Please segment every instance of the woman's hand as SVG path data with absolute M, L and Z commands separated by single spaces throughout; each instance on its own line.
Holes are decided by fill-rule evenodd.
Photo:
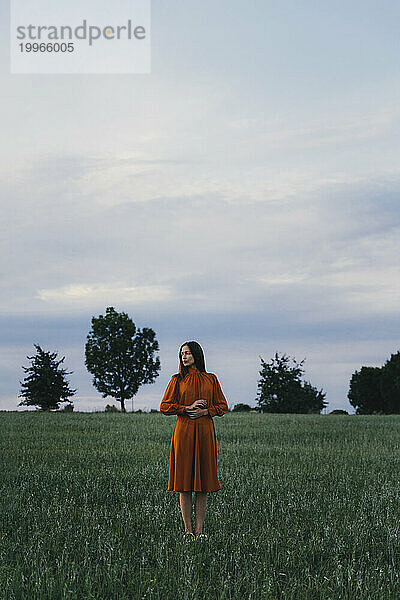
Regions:
M 187 408 L 193 409 L 191 408 L 205 408 L 207 404 L 207 401 L 204 399 L 198 399 Z
M 207 408 L 191 408 L 189 406 L 185 413 L 192 419 L 195 419 L 200 417 L 205 416 L 209 413 Z
M 208 414 L 208 409 L 206 408 L 207 402 L 205 399 L 200 399 L 195 401 L 192 405 L 186 407 L 185 412 L 191 419 L 195 419 Z

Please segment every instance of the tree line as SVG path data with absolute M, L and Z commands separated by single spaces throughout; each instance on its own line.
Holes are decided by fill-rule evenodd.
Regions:
M 370 367 L 362 366 L 360 370 L 353 373 L 350 383 L 350 387 L 348 395 L 349 401 L 352 406 L 356 408 L 357 414 L 400 414 L 400 350 L 396 354 L 392 354 L 382 367 Z
M 85 346 L 85 366 L 93 376 L 92 383 L 104 399 L 109 396 L 121 404 L 121 412 L 126 412 L 125 402 L 134 397 L 142 384 L 153 383 L 160 372 L 160 358 L 154 354 L 160 349 L 154 330 L 147 327 L 137 328 L 127 313 L 115 311 L 114 307 L 107 307 L 106 314 L 93 317 Z M 260 365 L 256 411 L 274 413 L 320 413 L 327 405 L 325 392 L 304 379 L 304 359 L 299 362 L 289 356 L 276 352 L 273 358 L 267 362 L 260 356 Z M 59 410 L 61 403 L 66 402 L 67 406 L 63 410 L 73 410 L 73 397 L 77 390 L 69 387 L 66 376 L 72 373 L 60 367 L 66 357 L 57 361 L 57 353 L 45 351 L 35 343 L 36 355 L 26 357 L 32 362 L 29 367 L 22 367 L 27 375 L 21 385 L 19 397 L 24 398 L 18 405 L 35 406 L 42 410 Z M 348 396 L 349 402 L 356 410 L 356 414 L 400 414 L 400 351 L 390 357 L 382 367 L 364 367 L 352 374 Z M 249 405 L 240 403 L 233 408 L 235 412 L 252 410 Z M 113 411 L 112 407 L 107 405 L 106 411 Z
M 93 317 L 85 346 L 85 367 L 93 375 L 92 384 L 104 397 L 111 397 L 120 402 L 122 411 L 126 413 L 125 402 L 135 395 L 142 384 L 153 383 L 160 370 L 160 359 L 155 354 L 160 348 L 154 331 L 149 327 L 137 328 L 126 312 L 117 313 L 113 307 L 107 307 L 106 314 Z M 38 406 L 43 410 L 58 410 L 61 402 L 67 402 L 72 406 L 72 398 L 77 390 L 70 389 L 64 375 L 72 374 L 58 367 L 66 358 L 56 361 L 57 354 L 44 351 L 39 345 L 34 344 L 37 351 L 36 356 L 26 357 L 33 362 L 30 367 L 22 367 L 28 375 L 21 384 L 21 390 L 19 397 L 25 398 L 18 405 Z

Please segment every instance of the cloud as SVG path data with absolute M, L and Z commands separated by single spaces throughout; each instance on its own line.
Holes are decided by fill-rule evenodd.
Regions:
M 132 302 L 142 304 L 146 304 L 154 302 L 162 302 L 171 298 L 171 288 L 167 286 L 141 286 L 129 287 L 119 283 L 111 285 L 101 284 L 84 285 L 82 284 L 70 284 L 59 288 L 38 290 L 37 297 L 46 302 L 60 302 L 64 303 L 75 302 L 79 302 L 80 306 L 94 302 L 108 303 L 116 300 L 119 302 Z
M 264 151 L 271 145 L 276 151 L 279 147 L 296 146 L 303 149 L 352 144 L 381 137 L 391 132 L 393 126 L 398 124 L 400 113 L 397 107 L 391 108 L 382 107 L 373 112 L 361 114 L 359 112 L 345 115 L 341 114 L 336 117 L 333 125 L 329 114 L 317 119 L 311 117 L 308 123 L 303 119 L 300 126 L 288 128 L 286 120 L 282 120 L 279 116 L 272 119 L 266 113 L 261 117 L 248 117 L 225 121 L 227 128 L 234 131 L 251 133 L 258 138 L 262 137 Z
M 287 185 L 281 191 L 283 199 L 259 198 L 264 181 L 241 202 L 226 189 L 221 193 L 208 193 L 219 181 L 218 177 L 205 191 L 200 187 L 195 193 L 149 196 L 146 201 L 125 198 L 120 189 L 129 173 L 122 164 L 133 165 L 135 158 L 115 156 L 110 167 L 113 194 L 98 187 L 98 194 L 87 193 L 87 173 L 101 173 L 107 179 L 107 158 L 91 157 L 86 168 L 84 159 L 71 155 L 64 161 L 59 157 L 43 164 L 44 174 L 28 165 L 22 186 L 9 189 L 9 201 L 3 212 L 4 253 L 1 310 L 17 314 L 49 312 L 100 310 L 106 305 L 121 302 L 136 308 L 153 306 L 159 314 L 180 311 L 240 315 L 266 304 L 274 307 L 275 316 L 291 310 L 307 321 L 346 319 L 353 313 L 395 315 L 397 298 L 396 258 L 399 252 L 397 193 L 400 182 L 400 173 L 386 173 L 379 178 L 339 177 L 315 181 L 308 192 L 300 177 L 298 197 Z M 175 169 L 175 164 L 166 166 L 156 160 L 149 163 L 150 169 Z M 28 188 L 36 191 L 34 197 L 25 196 Z M 145 176 L 150 181 L 154 175 L 152 170 Z

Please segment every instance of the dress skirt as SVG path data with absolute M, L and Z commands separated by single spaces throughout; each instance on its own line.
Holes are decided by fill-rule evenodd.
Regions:
M 217 444 L 214 423 L 210 416 L 200 417 L 194 420 L 185 415 L 178 415 L 173 432 L 171 444 L 170 455 L 168 490 L 179 491 L 188 491 L 211 492 L 221 490 L 217 474 Z

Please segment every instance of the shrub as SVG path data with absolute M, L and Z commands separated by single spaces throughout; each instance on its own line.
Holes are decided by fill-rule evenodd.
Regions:
M 116 405 L 111 405 L 107 404 L 104 412 L 120 412 L 122 411 L 115 406 Z
M 238 403 L 233 407 L 232 412 L 248 412 L 252 409 L 251 408 L 248 404 Z

